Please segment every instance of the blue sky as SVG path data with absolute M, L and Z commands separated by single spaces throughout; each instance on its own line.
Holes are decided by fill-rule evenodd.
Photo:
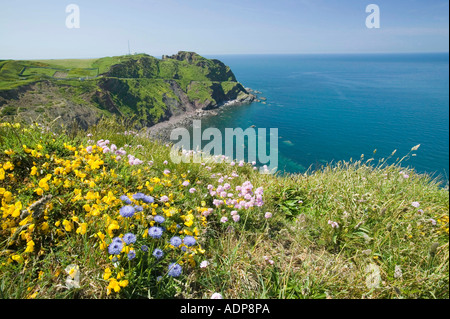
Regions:
M 449 42 L 449 0 L 241 0 L 120 0 L 50 0 L 44 1 L 28 0 L 0 1 L 0 59 L 77 58 L 90 58 L 127 54 L 129 39 L 132 52 L 142 52 L 157 56 L 164 54 L 173 54 L 180 50 L 194 51 L 204 55 L 239 54 L 347 53 L 415 52 L 448 52 Z M 366 18 L 369 14 L 365 12 L 366 6 L 372 3 L 379 5 L 381 25 L 379 29 L 368 29 L 365 24 Z M 66 6 L 72 3 L 80 7 L 80 29 L 70 29 L 66 27 Z

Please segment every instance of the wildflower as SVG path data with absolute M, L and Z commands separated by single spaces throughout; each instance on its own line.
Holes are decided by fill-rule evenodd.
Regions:
M 185 181 L 181 184 L 186 187 L 187 186 L 190 184 L 189 181 Z
M 233 215 L 232 218 L 234 222 L 238 222 L 240 220 L 240 216 L 238 215 Z
M 209 264 L 209 262 L 205 260 L 200 263 L 200 268 L 206 268 Z
M 143 207 L 139 205 L 135 205 L 137 206 L 134 206 L 135 211 L 138 212 L 142 212 L 143 211 Z
M 329 224 L 333 227 L 331 228 L 339 228 L 339 227 L 338 223 L 330 220 L 329 219 L 328 224 Z
M 192 193 L 196 192 L 196 189 L 194 188 L 192 188 L 188 190 L 190 191 L 188 192 Z
M 87 225 L 89 224 L 85 223 L 81 223 L 79 227 L 77 228 L 76 233 L 83 235 L 85 234 L 87 230 Z
M 228 218 L 224 216 L 225 217 L 222 217 L 220 221 L 223 223 L 226 223 L 228 220 Z
M 138 200 L 142 200 L 146 195 L 142 193 L 137 193 L 133 195 L 132 194 L 133 199 Z
M 175 277 L 181 276 L 182 268 L 179 264 L 175 263 L 170 263 L 168 269 L 169 267 L 168 276 Z
M 159 259 L 163 257 L 164 256 L 164 252 L 161 249 L 157 248 L 154 250 L 152 255 L 157 259 Z
M 182 241 L 180 237 L 176 236 L 175 236 L 170 239 L 170 244 L 175 247 L 179 247 L 182 243 Z
M 164 222 L 165 220 L 165 218 L 159 215 L 158 215 L 154 217 L 154 221 L 160 224 Z
M 123 217 L 127 217 L 125 218 L 132 217 L 134 215 L 135 211 L 134 207 L 130 206 L 125 206 L 120 209 L 120 215 Z
M 128 205 L 132 203 L 128 196 L 124 195 L 123 194 L 120 198 L 120 200 L 121 200 L 126 204 Z
M 213 295 L 212 293 L 211 299 L 223 299 L 223 296 L 219 293 L 214 293 Z
M 417 208 L 421 205 L 420 204 L 419 202 L 415 202 L 411 203 L 412 206 L 416 208 Z
M 148 247 L 147 245 L 143 245 L 142 244 L 141 249 L 143 252 L 147 252 L 149 248 Z
M 150 196 L 147 196 L 147 195 L 143 197 L 142 201 L 145 203 L 149 204 L 154 202 L 154 198 Z
M 268 219 L 270 219 L 272 217 L 272 213 L 270 212 L 266 212 L 265 214 L 265 218 Z
M 153 226 L 148 231 L 148 233 L 150 237 L 158 239 L 159 238 L 162 236 L 163 230 L 161 227 L 157 227 Z
M 161 281 L 163 277 L 162 276 L 158 276 L 156 279 L 157 282 L 160 282 Z
M 165 195 L 161 197 L 160 200 L 161 202 L 165 202 L 169 201 L 169 198 Z
M 169 164 L 168 163 L 168 161 L 166 160 L 162 163 L 165 165 Z
M 131 250 L 127 255 L 128 259 L 131 260 L 135 258 L 136 256 L 136 254 L 134 250 Z
M 429 220 L 434 227 L 437 223 L 436 220 L 432 219 L 429 219 Z
M 136 236 L 132 233 L 128 233 L 123 236 L 123 241 L 128 245 L 132 244 L 136 242 Z
M 169 175 L 171 173 L 170 170 L 166 169 L 163 171 L 164 176 L 165 175 Z
M 120 254 L 123 248 L 123 244 L 122 242 L 117 240 L 113 240 L 111 244 L 108 246 L 108 250 L 109 254 L 113 255 L 117 255 Z
M 186 246 L 190 247 L 194 245 L 195 245 L 196 241 L 194 237 L 190 236 L 186 236 L 183 238 L 183 242 Z

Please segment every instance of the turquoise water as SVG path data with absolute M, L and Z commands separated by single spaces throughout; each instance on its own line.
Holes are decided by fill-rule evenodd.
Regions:
M 366 159 L 373 157 L 377 160 L 390 155 L 396 149 L 396 157 L 406 155 L 413 146 L 421 144 L 415 156 L 404 162 L 404 166 L 413 167 L 419 172 L 447 178 L 449 169 L 449 54 L 386 54 L 367 55 L 228 55 L 209 57 L 219 59 L 229 66 L 243 85 L 262 92 L 261 96 L 267 98 L 266 104 L 259 103 L 238 107 L 230 107 L 223 110 L 219 116 L 202 121 L 202 130 L 208 127 L 227 128 L 247 128 L 254 124 L 257 128 L 278 128 L 279 142 L 278 170 L 290 172 L 303 172 L 311 166 L 313 170 L 328 162 L 360 158 L 363 153 Z

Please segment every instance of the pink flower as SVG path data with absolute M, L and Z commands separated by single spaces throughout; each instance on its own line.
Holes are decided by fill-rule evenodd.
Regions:
M 223 296 L 219 293 L 214 293 L 211 297 L 211 299 L 223 299 Z
M 421 205 L 420 204 L 419 202 L 415 202 L 411 203 L 412 206 L 416 208 L 417 208 Z
M 228 220 L 228 218 L 224 216 L 225 217 L 222 217 L 220 221 L 223 223 L 226 223 Z
M 200 264 L 200 268 L 206 268 L 209 264 L 209 262 L 205 260 L 204 262 L 203 260 Z
M 238 222 L 240 220 L 240 216 L 238 215 L 233 215 L 232 218 L 234 222 Z
M 167 169 L 163 171 L 164 175 L 166 175 L 170 174 L 170 170 Z
M 168 163 L 168 161 L 166 160 L 162 163 L 165 165 L 169 164 Z
M 196 189 L 194 188 L 192 188 L 188 190 L 190 191 L 188 192 L 192 193 L 196 192 Z
M 165 202 L 169 201 L 169 200 L 168 196 L 165 195 L 161 197 L 160 200 L 161 202 Z
M 92 146 L 88 146 L 86 149 L 87 152 L 90 153 L 93 151 L 93 150 Z
M 270 212 L 266 212 L 265 214 L 265 218 L 268 219 L 272 217 L 272 213 Z
M 339 228 L 339 227 L 338 223 L 330 220 L 329 219 L 328 224 L 329 224 L 333 227 L 331 228 Z
M 188 186 L 189 185 L 189 181 L 185 181 L 181 184 L 184 186 Z

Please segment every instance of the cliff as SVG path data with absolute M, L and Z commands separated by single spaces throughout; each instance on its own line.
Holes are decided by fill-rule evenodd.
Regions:
M 88 60 L 0 61 L 0 120 L 21 120 L 27 122 L 44 119 L 50 121 L 58 117 L 57 122 L 66 124 L 75 122 L 82 127 L 86 128 L 98 122 L 101 117 L 115 116 L 136 121 L 143 126 L 151 126 L 175 116 L 194 111 L 214 109 L 229 101 L 240 103 L 248 103 L 254 100 L 255 96 L 248 92 L 237 80 L 231 69 L 219 60 L 205 58 L 193 52 L 181 51 L 177 54 L 159 59 L 146 54 L 131 55 Z

